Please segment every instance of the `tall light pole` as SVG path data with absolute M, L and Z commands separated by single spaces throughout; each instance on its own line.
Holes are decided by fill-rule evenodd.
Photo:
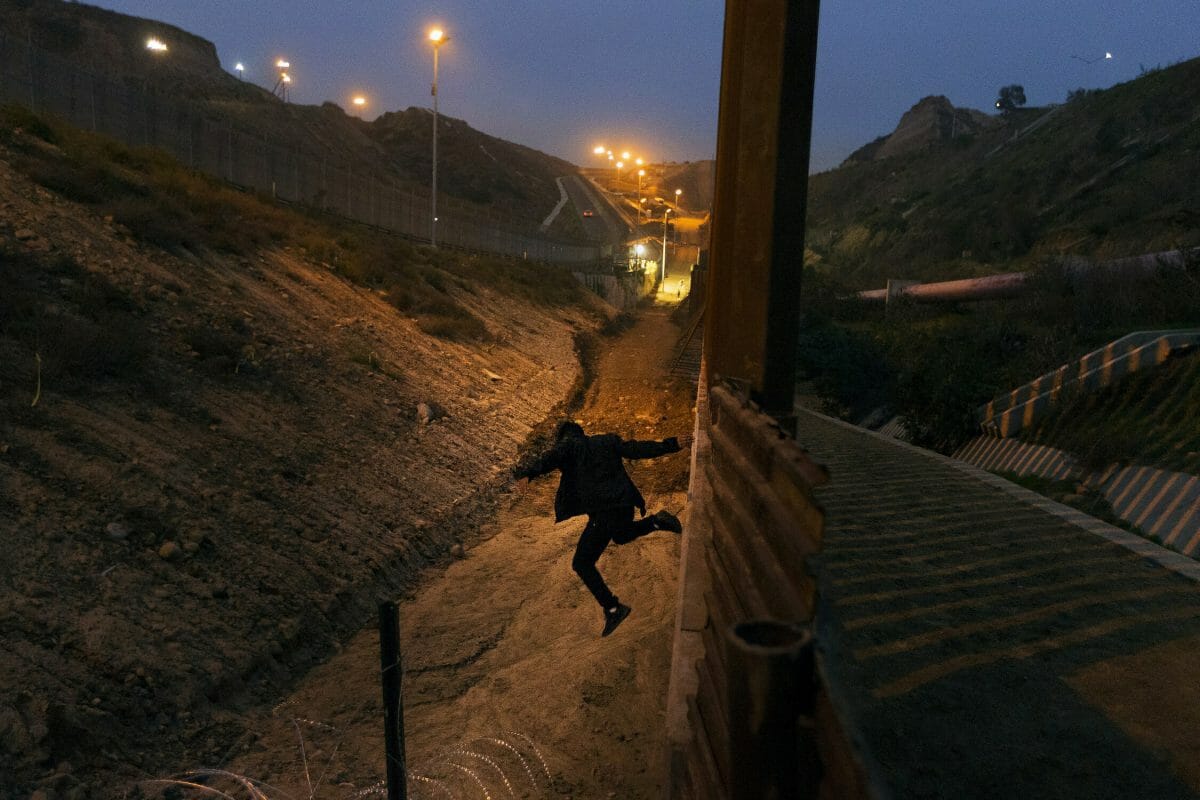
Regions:
M 676 205 L 676 209 L 681 212 L 681 208 L 680 203 L 681 201 L 682 189 L 678 188 L 675 191 Z
M 642 205 L 641 201 L 642 183 L 642 179 L 645 174 L 645 169 L 639 169 L 637 173 L 638 177 L 638 196 L 639 200 L 638 207 L 638 222 L 639 228 L 641 223 L 641 217 Z
M 663 238 L 662 261 L 661 277 L 660 282 L 660 290 L 665 291 L 666 264 L 667 262 L 667 246 L 668 220 L 671 210 L 668 206 L 664 211 L 664 227 Z
M 275 66 L 279 72 L 279 77 L 273 89 L 273 93 L 277 93 L 284 102 L 287 102 L 288 84 L 292 81 L 287 71 L 290 67 L 290 62 L 285 59 L 281 58 L 276 61 Z
M 429 32 L 428 37 L 433 46 L 433 79 L 431 92 L 433 100 L 432 157 L 431 231 L 431 245 L 436 249 L 437 201 L 437 141 L 438 119 L 438 57 L 440 46 L 450 39 L 441 29 L 435 28 Z

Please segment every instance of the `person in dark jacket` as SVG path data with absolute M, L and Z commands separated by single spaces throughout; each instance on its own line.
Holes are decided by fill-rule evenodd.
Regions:
M 561 477 L 555 500 L 555 521 L 559 522 L 586 513 L 588 520 L 577 545 L 571 565 L 603 610 L 605 618 L 602 636 L 608 636 L 629 614 L 632 608 L 620 602 L 607 586 L 596 567 L 597 561 L 610 542 L 625 544 L 656 530 L 683 531 L 678 517 L 664 510 L 647 517 L 645 501 L 625 470 L 623 459 L 652 458 L 676 452 L 691 444 L 691 436 L 654 441 L 625 440 L 614 434 L 587 436 L 580 424 L 566 420 L 558 426 L 555 445 L 533 462 L 514 470 L 519 492 L 523 495 L 530 479 L 558 470 Z M 635 522 L 633 512 L 636 507 L 643 517 Z

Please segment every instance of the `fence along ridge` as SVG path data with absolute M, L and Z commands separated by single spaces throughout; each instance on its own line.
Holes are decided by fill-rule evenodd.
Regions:
M 0 100 L 29 106 L 34 113 L 51 113 L 78 127 L 108 135 L 128 145 L 156 147 L 165 150 L 187 166 L 239 187 L 260 191 L 276 199 L 309 207 L 421 241 L 429 241 L 431 217 L 429 189 L 403 184 L 398 177 L 379 177 L 377 165 L 348 153 L 319 152 L 309 147 L 274 143 L 237 125 L 232 117 L 207 108 L 201 113 L 154 90 L 147 80 L 130 75 L 121 78 L 83 67 L 8 31 L 0 30 Z M 544 237 L 514 229 L 519 221 L 510 217 L 507 224 L 494 212 L 473 208 L 458 199 L 439 195 L 438 245 L 478 252 L 554 263 L 579 264 L 599 261 L 604 254 L 599 246 Z

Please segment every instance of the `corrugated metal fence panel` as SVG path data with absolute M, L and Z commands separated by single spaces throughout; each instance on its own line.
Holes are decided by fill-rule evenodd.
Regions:
M 725 388 L 716 387 L 708 394 L 709 421 L 701 420 L 703 463 L 698 463 L 702 485 L 693 492 L 691 523 L 705 529 L 694 541 L 708 542 L 704 553 L 707 582 L 704 598 L 709 620 L 701 632 L 705 653 L 696 665 L 698 680 L 695 694 L 688 699 L 691 740 L 682 759 L 672 758 L 671 797 L 728 797 L 730 786 L 730 710 L 726 692 L 730 675 L 724 660 L 724 630 L 741 621 L 766 618 L 811 624 L 816 612 L 816 584 L 808 569 L 808 559 L 820 552 L 825 516 L 810 490 L 828 479 L 825 469 L 811 460 L 792 438 L 783 436 L 775 422 Z M 843 798 L 868 797 L 867 780 L 828 697 L 819 697 L 817 715 L 823 772 L 822 796 Z

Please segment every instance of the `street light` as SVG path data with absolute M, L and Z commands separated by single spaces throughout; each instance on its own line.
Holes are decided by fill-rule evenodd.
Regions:
M 676 203 L 676 208 L 680 210 L 680 200 L 682 192 L 682 189 L 677 188 L 675 191 Z
M 275 62 L 275 66 L 279 71 L 279 77 L 275 85 L 272 90 L 273 94 L 277 93 L 284 102 L 287 102 L 287 97 L 288 93 L 287 84 L 291 84 L 291 78 L 287 71 L 290 67 L 290 63 L 287 59 L 280 58 Z
M 450 40 L 440 28 L 434 28 L 428 34 L 428 38 L 433 47 L 433 79 L 431 92 L 433 99 L 432 159 L 432 188 L 431 211 L 431 246 L 436 248 L 437 202 L 437 145 L 438 113 L 438 58 L 440 46 Z
M 146 49 L 156 53 L 162 53 L 168 51 L 168 46 L 161 40 L 155 37 L 150 37 L 146 43 Z
M 353 96 L 351 101 L 352 105 L 361 110 L 365 108 L 367 101 L 366 97 L 360 94 Z
M 638 177 L 638 195 L 641 199 L 642 183 L 642 179 L 645 174 L 645 169 L 639 169 L 637 173 Z M 638 203 L 638 224 L 640 227 L 641 221 L 641 202 Z M 641 159 L 637 160 L 641 162 Z
M 239 80 L 242 80 L 245 68 L 243 62 L 238 62 L 234 65 L 234 69 L 238 76 Z
M 594 155 L 603 155 L 607 152 L 603 145 L 597 145 L 593 150 Z
M 624 164 L 622 161 L 618 161 L 615 163 L 616 175 L 616 182 L 619 183 L 620 177 L 620 170 L 623 168 Z
M 644 245 L 640 243 L 636 244 L 634 249 L 637 256 L 638 264 L 638 268 L 642 270 L 642 262 L 645 249 Z
M 630 153 L 627 151 L 625 151 L 621 153 L 621 158 L 624 160 L 628 160 L 630 157 Z

